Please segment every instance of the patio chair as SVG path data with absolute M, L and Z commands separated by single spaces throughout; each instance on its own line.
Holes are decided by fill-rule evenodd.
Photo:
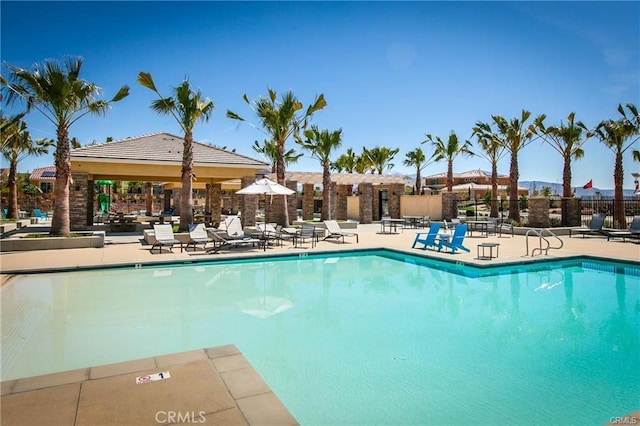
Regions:
M 607 242 L 612 238 L 622 238 L 624 243 L 627 238 L 632 239 L 636 239 L 640 241 L 640 216 L 634 216 L 632 221 L 627 230 L 617 231 L 611 231 L 607 232 Z
M 267 242 L 271 241 L 275 241 L 278 245 L 283 246 L 283 242 L 288 239 L 293 239 L 293 235 L 284 234 L 281 225 L 276 225 L 276 227 L 269 223 L 262 223 L 257 225 L 258 229 L 263 233 L 263 237 Z
M 342 239 L 342 243 L 344 243 L 344 237 L 355 237 L 358 244 L 359 238 L 357 233 L 343 231 L 339 225 L 336 220 L 324 220 L 324 224 L 328 232 L 328 236 L 325 236 L 323 240 L 332 239 Z
M 224 221 L 227 235 L 230 239 L 237 238 L 243 238 L 247 237 L 244 232 L 242 225 L 241 220 L 239 216 L 227 216 Z
M 487 227 L 487 233 L 492 233 L 498 236 L 498 237 L 502 237 L 502 232 L 510 233 L 512 238 L 514 235 L 514 227 L 512 224 L 503 222 L 501 223 L 498 222 L 498 218 L 489 218 L 488 221 L 489 223 Z
M 443 248 L 449 248 L 452 254 L 459 250 L 470 252 L 470 250 L 462 245 L 469 225 L 464 224 L 456 224 L 453 234 L 450 241 L 444 236 L 441 237 L 437 243 L 439 253 Z
M 155 241 L 150 250 L 152 254 L 154 249 L 158 248 L 161 255 L 162 251 L 162 247 L 169 247 L 169 251 L 173 252 L 172 247 L 177 244 L 179 244 L 182 252 L 183 250 L 183 243 L 176 239 L 175 238 L 171 224 L 155 224 L 154 227 Z
M 315 227 L 316 226 L 305 223 L 303 223 L 301 229 L 297 231 L 294 237 L 294 246 L 298 248 L 298 244 L 303 244 L 307 240 L 311 240 L 311 247 L 314 248 L 318 238 Z
M 223 233 L 214 232 L 210 234 L 213 238 L 214 246 L 206 251 L 209 253 L 217 254 L 221 249 L 226 248 L 230 248 L 242 246 L 250 244 L 253 246 L 258 245 L 259 248 L 261 245 L 266 252 L 266 246 L 265 241 L 260 239 L 247 237 L 239 238 L 225 238 Z
M 206 244 L 214 241 L 209 237 L 206 229 L 203 223 L 197 224 L 191 224 L 189 227 L 189 231 L 190 239 L 185 246 L 184 250 L 188 251 L 190 246 L 193 246 L 193 250 L 195 251 L 198 244 L 203 244 L 202 250 L 206 250 Z
M 588 228 L 573 228 L 569 229 L 570 238 L 573 233 L 582 234 L 583 239 L 585 235 L 603 235 L 602 228 L 604 224 L 605 214 L 593 214 Z
M 442 224 L 435 222 L 430 225 L 428 232 L 416 232 L 416 236 L 412 246 L 412 248 L 416 248 L 416 244 L 421 244 L 424 246 L 418 248 L 425 250 L 430 247 L 436 248 L 437 246 L 436 241 L 435 241 L 438 234 L 442 227 Z
M 42 213 L 40 209 L 33 209 L 32 216 L 33 217 L 46 221 L 48 218 L 48 216 L 46 214 Z

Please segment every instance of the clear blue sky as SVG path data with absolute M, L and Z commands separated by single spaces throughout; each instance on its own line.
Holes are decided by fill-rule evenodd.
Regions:
M 603 119 L 618 118 L 617 104 L 631 102 L 640 107 L 640 2 L 166 2 L 1 2 L 1 61 L 27 68 L 44 59 L 83 56 L 84 64 L 81 77 L 102 87 L 108 99 L 125 83 L 132 89 L 128 98 L 114 105 L 105 118 L 85 117 L 71 128 L 70 134 L 85 143 L 165 131 L 182 135 L 173 118 L 157 115 L 148 108 L 155 95 L 135 82 L 139 71 L 151 72 L 160 91 L 166 95 L 186 77 L 216 104 L 211 121 L 195 126 L 195 140 L 236 149 L 239 153 L 259 158 L 250 146 L 265 136 L 257 130 L 224 117 L 228 108 L 257 123 L 253 113 L 242 100 L 243 93 L 254 99 L 266 94 L 268 86 L 280 93 L 291 89 L 306 106 L 322 92 L 329 105 L 313 119 L 320 128 L 343 129 L 343 145 L 335 157 L 352 147 L 359 153 L 363 147 L 385 146 L 401 148 L 391 172 L 415 173 L 402 164 L 407 152 L 418 147 L 428 133 L 446 138 L 452 129 L 462 138 L 469 138 L 475 121 L 490 121 L 491 115 L 518 116 L 523 108 L 535 114 L 547 114 L 547 125 L 559 124 L 571 111 L 590 128 Z M 613 188 L 614 154 L 593 138 L 585 144 L 586 157 L 573 165 L 573 186 L 581 186 L 591 178 L 595 187 Z M 561 183 L 562 159 L 552 148 L 537 140 L 520 152 L 520 180 L 538 180 Z M 33 137 L 55 137 L 55 128 L 35 112 L 26 117 Z M 482 158 L 459 159 L 453 164 L 456 172 L 490 167 Z M 20 172 L 53 163 L 51 155 L 21 161 Z M 633 188 L 631 173 L 640 171 L 627 152 L 625 159 L 625 188 Z M 321 170 L 317 160 L 307 157 L 289 170 Z M 429 165 L 423 175 L 446 171 L 446 163 Z M 508 174 L 508 157 L 503 158 L 499 172 Z

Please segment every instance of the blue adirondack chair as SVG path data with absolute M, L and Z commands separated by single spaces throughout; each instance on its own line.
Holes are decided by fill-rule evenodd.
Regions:
M 467 252 L 471 251 L 462 245 L 467 232 L 468 225 L 464 224 L 459 224 L 455 226 L 455 228 L 451 240 L 449 240 L 442 238 L 437 242 L 438 251 L 441 251 L 443 247 L 449 248 L 452 254 L 458 250 L 462 250 Z
M 438 247 L 436 241 L 436 237 L 442 226 L 442 224 L 434 222 L 430 226 L 427 232 L 416 232 L 416 236 L 412 246 L 412 248 L 416 248 L 416 244 L 421 244 L 424 246 L 418 247 L 425 251 L 429 246 L 434 248 Z
M 34 217 L 38 218 L 42 220 L 46 220 L 48 219 L 47 215 L 42 213 L 40 210 L 41 209 L 34 209 L 32 215 L 32 217 Z

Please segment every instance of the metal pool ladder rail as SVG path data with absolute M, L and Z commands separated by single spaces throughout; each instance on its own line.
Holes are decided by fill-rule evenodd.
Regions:
M 532 258 L 536 253 L 536 250 L 538 250 L 540 254 L 548 255 L 548 251 L 551 249 L 561 249 L 563 246 L 563 242 L 561 238 L 548 228 L 538 229 L 534 229 L 527 230 L 526 237 L 526 251 L 525 256 L 529 256 L 529 246 L 528 239 L 530 234 L 538 236 L 539 240 L 539 246 L 532 249 L 531 254 Z M 546 237 L 553 237 L 559 241 L 559 246 L 552 246 L 550 242 Z M 543 245 L 543 240 L 544 242 L 544 248 Z

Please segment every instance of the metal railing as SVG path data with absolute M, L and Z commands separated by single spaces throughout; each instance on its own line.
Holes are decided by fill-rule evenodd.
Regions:
M 529 238 L 530 234 L 538 236 L 539 240 L 539 247 L 532 248 L 531 254 L 532 258 L 534 256 L 537 250 L 541 254 L 548 255 L 548 250 L 553 249 L 560 250 L 563 246 L 563 240 L 557 235 L 548 228 L 539 229 L 533 228 L 526 231 L 526 252 L 524 256 L 529 256 Z M 549 237 L 555 238 L 559 242 L 559 246 L 552 246 L 550 241 L 546 238 Z M 545 238 L 545 232 L 548 235 Z

